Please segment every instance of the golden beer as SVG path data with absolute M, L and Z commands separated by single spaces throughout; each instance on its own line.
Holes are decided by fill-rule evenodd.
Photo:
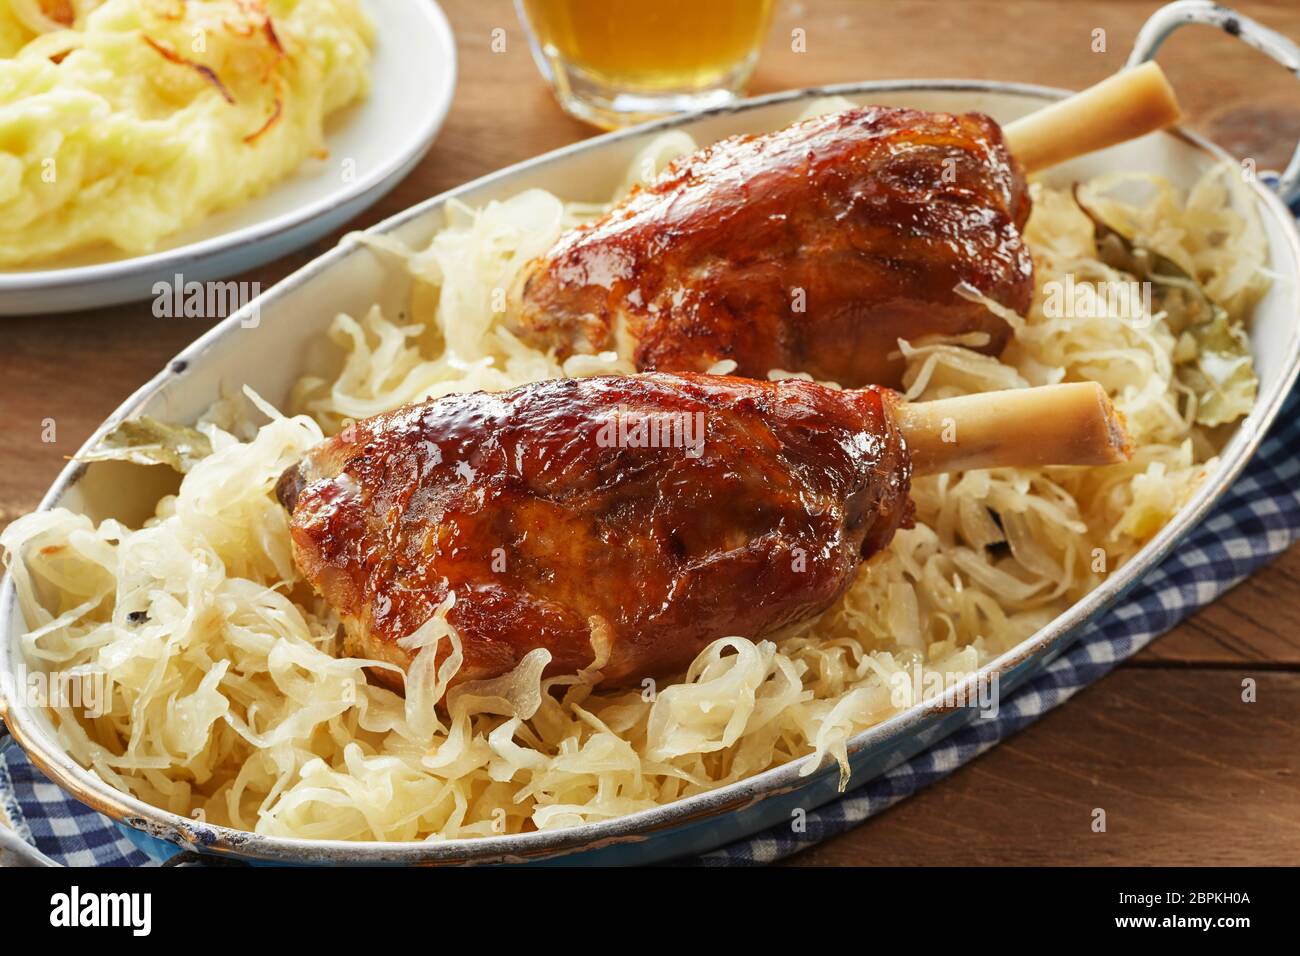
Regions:
M 775 0 L 517 0 L 521 18 L 530 31 L 534 55 L 565 109 L 581 118 L 609 128 L 673 112 L 724 103 L 736 97 L 749 78 L 771 19 Z

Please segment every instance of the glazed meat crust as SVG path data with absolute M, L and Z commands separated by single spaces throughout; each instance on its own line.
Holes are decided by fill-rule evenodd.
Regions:
M 723 358 L 737 361 L 736 374 L 762 378 L 773 368 L 804 372 L 846 385 L 897 384 L 902 368 L 896 341 L 931 334 L 987 333 L 987 353 L 999 354 L 1011 336 L 1008 325 L 954 290 L 966 283 L 1008 308 L 1023 314 L 1032 299 L 1032 261 L 1019 233 L 1031 209 L 1024 178 L 1005 146 L 999 125 L 981 114 L 956 115 L 867 106 L 807 120 L 771 134 L 730 138 L 675 162 L 652 186 L 636 189 L 604 218 L 564 234 L 547 254 L 526 267 L 516 288 L 512 327 L 528 341 L 562 355 L 613 349 L 622 333 L 634 337 L 637 368 L 703 372 Z
M 406 407 L 359 423 L 321 445 L 283 476 L 276 490 L 290 513 L 294 556 L 309 581 L 344 620 L 349 651 L 407 666 L 413 654 L 396 643 L 426 622 L 451 591 L 457 598 L 447 617 L 462 639 L 465 661 L 455 681 L 499 676 L 537 646 L 551 652 L 547 674 L 573 674 L 598 662 L 602 684 L 621 684 L 682 671 L 709 642 L 728 635 L 769 635 L 824 610 L 847 586 L 862 557 L 881 549 L 910 514 L 908 458 L 892 415 L 894 394 L 880 389 L 841 392 L 802 381 L 768 383 L 718 376 L 645 375 L 543 382 L 504 393 L 458 395 Z

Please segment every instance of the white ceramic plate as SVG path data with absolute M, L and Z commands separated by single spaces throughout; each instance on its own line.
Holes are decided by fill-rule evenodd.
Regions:
M 296 173 L 253 201 L 211 217 L 199 226 L 172 237 L 164 249 L 150 255 L 20 271 L 0 271 L 0 315 L 48 313 L 100 307 L 149 297 L 154 283 L 182 273 L 186 282 L 215 280 L 253 268 L 302 247 L 338 228 L 381 198 L 403 178 L 428 151 L 449 110 L 456 79 L 456 52 L 452 31 L 440 7 L 432 0 L 368 0 L 365 5 L 376 26 L 369 96 L 331 118 L 327 128 L 328 161 L 309 160 Z M 339 171 L 343 159 L 352 159 L 354 174 L 347 182 Z
M 12 734 L 47 774 L 79 799 L 129 826 L 132 837 L 161 857 L 173 851 L 160 840 L 191 849 L 255 859 L 318 863 L 441 863 L 494 862 L 580 856 L 584 862 L 647 862 L 696 853 L 789 819 L 792 808 L 810 809 L 838 797 L 835 766 L 801 778 L 799 761 L 663 807 L 563 830 L 447 842 L 361 843 L 274 838 L 196 822 L 159 809 L 117 791 L 68 757 L 44 711 L 17 697 L 0 703 Z M 390 258 L 350 239 L 319 258 L 204 335 L 122 405 L 87 443 L 88 448 L 126 417 L 143 415 L 178 423 L 191 422 L 224 392 L 248 383 L 271 402 L 283 404 L 294 380 L 305 371 L 325 371 L 313 362 L 326 329 L 339 310 L 359 315 L 377 301 L 393 313 L 406 305 L 411 277 Z M 1063 92 L 1021 85 L 952 81 L 900 81 L 777 94 L 707 113 L 595 138 L 533 159 L 425 201 L 373 229 L 419 247 L 442 227 L 449 198 L 476 206 L 537 186 L 574 200 L 607 200 L 640 147 L 663 129 L 682 128 L 703 144 L 734 133 L 772 130 L 792 122 L 815 97 L 833 92 L 863 102 L 955 111 L 979 110 L 1005 123 L 1052 102 Z M 1246 201 L 1260 218 L 1269 246 L 1269 269 L 1276 279 L 1255 310 L 1249 336 L 1261 385 L 1256 406 L 1238 427 L 1198 492 L 1134 558 L 1048 626 L 990 664 L 954 693 L 974 695 L 974 682 L 997 672 L 1004 697 L 1077 638 L 1085 624 L 1117 600 L 1192 529 L 1245 465 L 1296 379 L 1300 362 L 1300 243 L 1291 214 L 1266 187 L 1252 183 Z M 116 462 L 68 465 L 39 507 L 67 507 L 99 521 L 110 516 L 135 526 L 150 514 L 169 472 Z M 1048 179 L 1061 184 L 1107 172 L 1141 170 L 1160 173 L 1185 190 L 1209 169 L 1232 159 L 1194 135 L 1173 131 L 1149 136 L 1057 167 Z M 848 746 L 856 787 L 959 728 L 975 710 L 946 708 L 934 697 L 852 737 Z M 0 589 L 0 677 L 21 688 L 28 678 L 19 640 L 25 629 L 10 579 Z M 256 309 L 258 322 L 244 324 Z

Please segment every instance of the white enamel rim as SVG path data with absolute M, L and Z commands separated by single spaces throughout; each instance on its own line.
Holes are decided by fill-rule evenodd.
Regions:
M 716 790 L 615 819 L 561 830 L 443 842 L 336 841 L 270 837 L 197 822 L 152 806 L 111 787 L 60 750 L 36 745 L 44 736 L 25 706 L 11 702 L 5 717 L 13 737 L 56 783 L 93 808 L 151 833 L 206 852 L 278 862 L 437 864 L 533 860 L 614 844 L 652 839 L 658 832 L 748 806 L 770 796 L 802 788 L 817 778 L 799 776 L 800 762 L 784 765 Z M 1292 334 L 1279 383 L 1259 400 L 1222 452 L 1219 465 L 1184 508 L 1123 568 L 1036 634 L 971 676 L 957 692 L 973 693 L 977 680 L 1064 648 L 1084 624 L 1152 570 L 1201 519 L 1247 464 L 1295 383 L 1300 366 L 1300 335 Z M 1069 95 L 1069 91 L 1037 85 L 950 80 L 911 80 L 832 85 L 774 94 L 596 137 L 512 166 L 420 203 L 373 227 L 372 232 L 388 233 L 460 194 L 625 137 L 674 128 L 700 118 L 823 96 L 946 91 L 1005 94 L 1049 101 Z M 290 276 L 194 342 L 112 414 L 82 448 L 89 449 L 122 420 L 129 417 L 173 377 L 169 369 L 174 362 L 201 363 L 210 346 L 237 328 L 245 313 L 266 305 L 329 269 L 354 249 L 344 242 Z M 943 707 L 940 699 L 929 699 L 852 737 L 847 747 L 850 754 L 905 736 Z M 1291 213 L 1265 186 L 1253 182 L 1250 186 L 1261 217 L 1273 216 L 1286 225 L 1284 258 L 1300 279 L 1300 240 Z M 0 587 L 0 625 L 9 630 L 0 644 L 0 674 L 11 673 L 19 635 L 8 627 L 15 614 L 13 582 L 6 576 Z M 82 467 L 71 463 L 58 477 L 37 510 L 54 508 L 81 475 Z M 1175 130 L 1161 135 L 1174 136 L 1219 160 L 1233 161 L 1223 150 L 1190 132 Z

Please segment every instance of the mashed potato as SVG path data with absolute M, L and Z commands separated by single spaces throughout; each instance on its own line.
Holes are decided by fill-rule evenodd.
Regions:
M 324 157 L 324 117 L 366 94 L 372 27 L 358 0 L 34 0 L 0 1 L 0 112 L 0 267 L 44 263 L 68 253 L 90 251 L 137 255 L 155 250 L 166 237 L 260 193 L 313 156 Z

